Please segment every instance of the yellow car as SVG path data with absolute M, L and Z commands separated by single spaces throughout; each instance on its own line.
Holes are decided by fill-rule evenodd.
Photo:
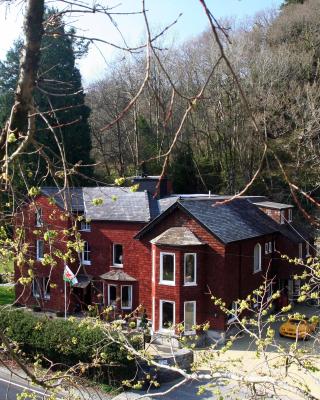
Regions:
M 313 318 L 310 320 L 293 318 L 289 318 L 286 322 L 281 325 L 279 329 L 280 336 L 288 337 L 295 339 L 304 339 L 302 340 L 308 339 L 309 336 L 314 333 L 318 325 L 318 321 Z

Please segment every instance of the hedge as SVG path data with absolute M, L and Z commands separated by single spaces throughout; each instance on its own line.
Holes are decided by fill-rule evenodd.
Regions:
M 103 353 L 103 359 L 108 368 L 103 368 L 99 367 L 94 370 L 90 369 L 90 375 L 106 375 L 108 384 L 112 380 L 119 381 L 129 377 L 134 367 L 134 361 L 127 358 L 127 353 L 117 344 L 112 342 L 108 342 L 101 328 L 91 323 L 82 323 L 76 320 L 49 319 L 45 317 L 36 316 L 31 313 L 22 310 L 6 309 L 2 309 L 0 313 L 0 329 L 6 332 L 7 337 L 13 341 L 18 343 L 22 351 L 29 356 L 43 356 L 55 363 L 60 363 L 66 366 L 72 366 L 80 362 L 85 363 L 89 363 L 93 361 L 98 350 L 99 354 Z

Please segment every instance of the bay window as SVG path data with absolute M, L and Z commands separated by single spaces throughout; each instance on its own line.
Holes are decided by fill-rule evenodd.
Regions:
M 160 255 L 160 284 L 173 285 L 175 285 L 175 254 L 173 253 L 165 253 L 161 252 Z
M 184 254 L 184 285 L 188 286 L 195 285 L 196 285 L 196 276 L 197 262 L 197 258 L 195 253 L 188 253 Z

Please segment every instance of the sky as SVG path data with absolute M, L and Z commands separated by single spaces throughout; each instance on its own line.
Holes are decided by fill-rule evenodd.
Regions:
M 208 21 L 199 0 L 146 0 L 149 22 L 153 32 L 156 33 L 171 23 L 182 13 L 178 21 L 167 34 L 167 40 L 171 43 L 181 42 L 199 34 L 208 27 Z M 70 21 L 77 29 L 77 34 L 96 38 L 100 38 L 119 45 L 123 45 L 123 40 L 118 32 L 118 28 L 128 44 L 134 46 L 143 42 L 145 26 L 141 15 L 119 15 L 116 19 L 117 29 L 106 16 L 85 14 L 80 17 L 73 17 Z M 269 8 L 278 8 L 284 0 L 207 0 L 207 5 L 216 18 L 234 17 L 240 19 L 253 17 L 256 13 Z M 98 79 L 102 78 L 108 67 L 108 63 L 118 54 L 113 47 L 102 43 L 98 43 L 90 48 L 89 54 L 78 62 L 85 86 Z M 0 7 L 0 60 L 4 59 L 7 50 L 11 47 L 13 42 L 22 32 L 23 11 L 21 7 L 22 2 L 15 2 L 16 6 L 9 9 L 2 5 Z M 141 0 L 100 0 L 101 5 L 116 6 L 115 12 L 141 11 Z

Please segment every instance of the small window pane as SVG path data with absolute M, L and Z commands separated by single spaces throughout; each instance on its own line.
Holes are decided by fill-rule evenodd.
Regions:
M 82 261 L 85 263 L 90 263 L 90 247 L 88 243 L 88 241 L 87 243 L 85 240 L 84 245 L 82 256 Z
M 131 308 L 132 306 L 132 287 L 130 286 L 122 286 L 121 289 L 121 308 Z
M 162 327 L 163 329 L 167 329 L 171 328 L 174 324 L 174 304 L 170 302 L 162 302 Z
M 121 244 L 114 244 L 113 247 L 113 263 L 117 265 L 122 265 L 123 263 L 123 248 Z
M 109 305 L 113 305 L 112 306 L 116 305 L 116 299 L 117 295 L 116 290 L 116 286 L 112 285 L 109 285 Z
M 194 324 L 195 326 L 195 303 L 193 302 L 186 302 L 185 305 L 185 316 L 184 327 L 186 332 L 194 330 L 193 329 Z
M 162 280 L 165 281 L 174 281 L 174 255 L 170 254 L 162 254 Z
M 35 213 L 36 222 L 36 226 L 38 227 L 42 227 L 43 226 L 42 217 L 42 209 L 40 208 L 38 208 Z
M 37 240 L 36 245 L 36 254 L 37 260 L 39 260 L 43 259 L 44 255 L 44 242 L 41 240 Z
M 196 262 L 196 258 L 195 254 L 185 254 L 185 283 L 195 283 L 196 278 L 195 276 Z

